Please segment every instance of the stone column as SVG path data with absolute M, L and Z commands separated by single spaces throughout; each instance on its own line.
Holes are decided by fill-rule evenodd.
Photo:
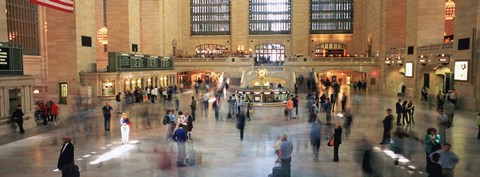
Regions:
M 291 55 L 302 54 L 305 56 L 309 56 L 308 47 L 310 34 L 310 16 L 305 14 L 310 13 L 310 1 L 303 0 L 305 1 L 295 1 L 294 4 L 292 0 L 291 9 L 292 13 L 291 20 L 291 43 L 290 41 L 291 49 Z
M 140 41 L 140 2 L 137 0 L 107 0 L 107 22 L 109 42 L 108 47 L 109 52 L 113 52 L 132 53 L 132 44 L 137 44 L 139 52 L 141 52 Z
M 7 31 L 7 20 L 6 13 L 0 13 L 0 41 L 7 41 L 8 32 Z M 0 1 L 0 9 L 4 10 L 5 8 L 6 10 L 6 1 Z
M 141 3 L 140 7 L 141 11 L 140 12 L 141 22 L 140 26 L 141 32 L 141 36 L 142 52 L 153 55 L 164 55 L 163 49 L 165 44 L 163 43 L 164 31 L 163 25 L 164 17 L 163 5 L 164 5 L 163 1 L 155 0 L 143 0 L 139 2 Z
M 249 37 L 248 39 L 249 33 L 249 1 L 242 1 L 238 0 L 236 1 L 231 1 L 231 12 L 232 16 L 231 21 L 231 46 L 230 50 L 235 49 L 239 46 L 244 46 L 244 49 L 248 50 L 250 48 L 254 49 L 255 46 L 250 46 Z

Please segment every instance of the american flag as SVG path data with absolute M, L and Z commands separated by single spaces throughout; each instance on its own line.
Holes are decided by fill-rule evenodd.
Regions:
M 74 12 L 74 0 L 30 0 L 30 2 L 36 4 L 44 6 L 58 10 L 65 12 L 72 13 Z

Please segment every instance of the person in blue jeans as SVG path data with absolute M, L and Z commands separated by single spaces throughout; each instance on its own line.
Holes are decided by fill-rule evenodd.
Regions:
M 185 167 L 184 160 L 185 162 L 186 157 L 186 153 L 185 142 L 186 142 L 188 138 L 187 133 L 183 128 L 183 124 L 179 124 L 179 128 L 174 132 L 173 139 L 177 144 L 178 151 L 178 155 L 177 166 L 180 167 Z
M 281 140 L 280 146 L 278 152 L 278 157 L 276 161 L 274 162 L 279 163 L 281 163 L 281 167 L 285 170 L 286 174 L 287 177 L 290 177 L 291 175 L 291 164 L 293 148 L 293 144 L 289 141 L 287 139 L 287 135 L 288 134 L 284 133 L 280 135 L 280 142 Z

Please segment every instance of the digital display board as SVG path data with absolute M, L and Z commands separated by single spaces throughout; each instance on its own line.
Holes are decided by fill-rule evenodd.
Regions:
M 10 65 L 9 50 L 8 48 L 0 48 L 0 69 L 5 70 L 6 70 L 10 69 Z

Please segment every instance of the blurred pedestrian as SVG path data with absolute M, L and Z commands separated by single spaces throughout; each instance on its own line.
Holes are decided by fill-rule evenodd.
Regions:
M 380 144 L 389 144 L 391 141 L 391 136 L 390 131 L 392 130 L 393 126 L 393 120 L 392 109 L 388 108 L 387 111 L 387 116 L 384 118 L 383 123 L 383 136 L 382 140 Z
M 453 121 L 455 110 L 455 106 L 452 102 L 447 100 L 444 105 L 443 109 L 448 118 L 448 121 L 450 125 L 448 126 L 452 126 L 453 125 Z
M 291 164 L 293 148 L 293 145 L 291 141 L 288 141 L 287 135 L 288 134 L 284 133 L 280 135 L 280 138 L 281 142 L 279 143 L 278 156 L 276 161 L 274 162 L 279 163 L 280 163 L 282 168 L 284 169 L 286 173 L 286 177 L 290 177 L 291 175 Z
M 194 122 L 196 119 L 195 112 L 197 107 L 196 105 L 197 101 L 196 101 L 194 96 L 191 97 L 191 102 L 190 106 L 191 110 L 191 114 Z
M 478 135 L 477 134 L 477 139 L 480 139 L 480 113 L 478 113 L 477 116 L 476 122 L 479 128 Z
M 351 131 L 351 126 L 353 122 L 353 117 L 351 112 L 351 108 L 346 108 L 345 113 L 344 111 L 343 117 L 345 118 L 344 122 L 344 126 L 343 126 L 345 129 L 345 137 L 348 139 L 349 136 Z
M 314 158 L 312 159 L 315 161 L 317 161 L 321 143 L 321 139 L 322 129 L 321 124 L 319 120 L 316 120 L 312 122 L 310 128 L 310 143 L 312 146 Z
M 402 115 L 403 110 L 402 110 L 403 108 L 401 102 L 403 100 L 399 99 L 398 100 L 396 104 L 396 112 L 397 116 L 396 118 L 397 122 L 397 126 L 398 126 L 402 125 L 400 123 Z
M 121 92 L 118 92 L 118 93 L 115 98 L 117 105 L 117 111 L 119 114 L 122 113 L 122 109 L 121 98 Z
M 25 131 L 23 127 L 23 119 L 24 113 L 23 113 L 21 105 L 17 105 L 17 106 L 16 110 L 12 113 L 12 117 L 13 119 L 17 124 L 19 128 L 19 132 L 22 134 L 26 132 Z
M 336 124 L 336 128 L 334 130 L 334 136 L 333 134 L 334 140 L 334 154 L 333 161 L 335 162 L 339 162 L 339 154 L 338 156 L 340 144 L 342 143 L 341 136 L 342 138 L 342 129 L 340 125 L 341 124 L 337 122 Z
M 325 110 L 326 115 L 326 119 L 327 121 L 326 125 L 331 125 L 331 117 L 332 107 L 332 103 L 331 103 L 329 98 L 326 98 L 326 104 L 324 105 L 325 107 L 324 112 Z
M 449 124 L 448 116 L 445 113 L 445 111 L 441 110 L 438 119 L 438 123 L 440 138 L 440 143 L 442 144 L 446 143 L 446 128 L 447 130 L 450 126 L 450 122 Z
M 246 119 L 245 111 L 244 110 L 240 110 L 239 114 L 237 118 L 237 129 L 241 130 L 240 131 L 240 140 L 243 141 L 244 134 L 244 130 L 247 117 Z
M 177 166 L 180 167 L 185 167 L 184 161 L 185 163 L 186 155 L 185 142 L 187 141 L 188 137 L 186 132 L 183 128 L 184 125 L 183 124 L 179 124 L 179 128 L 175 130 L 174 134 L 173 135 L 173 139 L 177 144 L 178 151 L 178 155 Z

